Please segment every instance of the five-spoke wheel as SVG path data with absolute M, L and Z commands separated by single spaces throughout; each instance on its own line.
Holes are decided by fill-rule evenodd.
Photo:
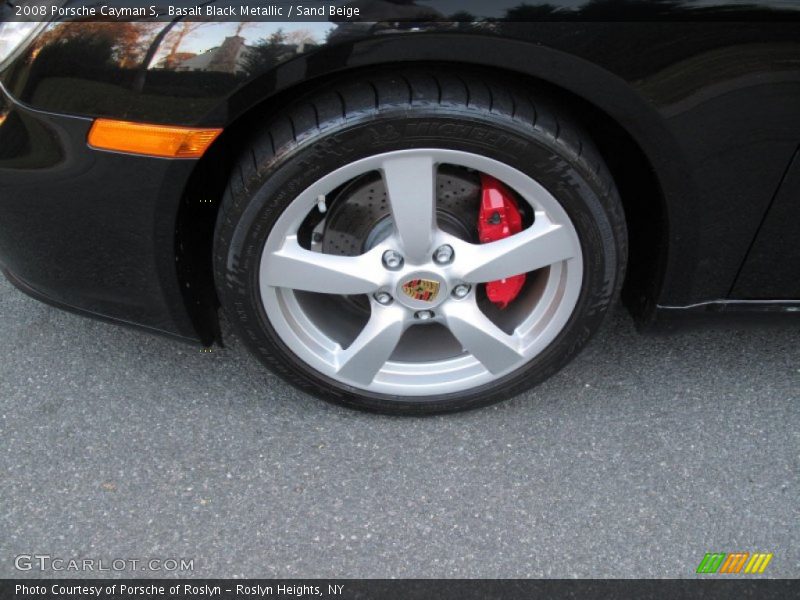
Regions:
M 265 365 L 301 389 L 338 403 L 396 414 L 419 414 L 466 409 L 509 398 L 551 375 L 578 352 L 597 328 L 620 285 L 626 249 L 625 221 L 613 181 L 591 141 L 572 118 L 510 82 L 447 71 L 406 69 L 400 74 L 360 74 L 303 97 L 256 133 L 232 175 L 217 222 L 214 269 L 220 301 L 239 336 Z
M 456 392 L 489 382 L 514 370 L 548 345 L 566 323 L 575 307 L 583 279 L 580 238 L 566 213 L 553 196 L 530 176 L 488 157 L 454 150 L 425 148 L 384 153 L 357 160 L 326 175 L 296 196 L 273 228 L 263 249 L 260 270 L 260 292 L 267 316 L 286 345 L 313 368 L 341 382 L 363 389 L 390 394 L 413 395 Z M 470 173 L 486 173 L 503 182 L 529 205 L 532 222 L 526 229 L 505 239 L 482 245 L 444 231 L 437 223 L 438 195 L 437 175 L 441 164 Z M 372 172 L 380 174 L 374 188 L 385 190 L 393 227 L 387 229 L 385 237 L 356 257 L 328 254 L 304 247 L 298 232 L 321 197 L 332 198 L 334 190 Z M 487 314 L 480 306 L 481 284 L 532 271 L 536 272 L 512 316 Z M 365 295 L 370 300 L 368 313 L 361 329 L 349 337 L 337 324 L 347 322 L 348 305 L 330 302 L 329 295 L 346 296 Z M 419 353 L 397 351 L 411 327 L 426 327 L 427 331 L 416 331 L 406 344 L 424 344 L 426 351 Z M 336 197 L 335 202 L 347 203 L 348 197 Z

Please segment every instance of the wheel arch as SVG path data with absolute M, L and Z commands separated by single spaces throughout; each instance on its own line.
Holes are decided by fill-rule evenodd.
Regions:
M 298 57 L 256 77 L 229 97 L 222 113 L 229 115 L 224 131 L 197 164 L 187 184 L 177 217 L 175 252 L 186 307 L 203 342 L 222 341 L 216 314 L 218 304 L 211 269 L 214 227 L 219 204 L 236 159 L 255 126 L 301 95 L 336 79 L 357 76 L 359 72 L 399 67 L 446 65 L 450 68 L 484 69 L 495 78 L 505 76 L 526 87 L 552 96 L 587 130 L 606 161 L 619 188 L 628 223 L 630 247 L 623 298 L 627 307 L 640 321 L 651 317 L 665 276 L 669 217 L 667 198 L 687 193 L 690 180 L 676 143 L 655 109 L 627 82 L 593 63 L 561 51 L 512 40 L 461 35 L 409 34 L 326 48 L 309 55 Z

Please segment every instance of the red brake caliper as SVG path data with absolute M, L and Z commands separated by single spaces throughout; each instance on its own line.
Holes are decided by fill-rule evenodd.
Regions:
M 486 243 L 496 241 L 514 235 L 522 230 L 522 219 L 516 201 L 508 190 L 497 179 L 481 173 L 482 197 L 478 223 L 478 231 L 480 243 Z M 519 274 L 504 279 L 488 282 L 486 286 L 486 292 L 489 299 L 501 309 L 505 309 L 519 294 L 525 282 L 526 274 Z

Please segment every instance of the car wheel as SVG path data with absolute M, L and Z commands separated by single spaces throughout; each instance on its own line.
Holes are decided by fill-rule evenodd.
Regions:
M 301 98 L 255 133 L 249 148 L 242 154 L 225 193 L 215 233 L 215 277 L 222 306 L 238 334 L 265 365 L 287 381 L 312 394 L 348 406 L 395 414 L 424 414 L 473 408 L 512 397 L 554 373 L 574 356 L 595 331 L 620 285 L 627 246 L 624 215 L 613 180 L 589 137 L 548 99 L 519 88 L 512 82 L 450 71 L 401 69 L 344 80 Z

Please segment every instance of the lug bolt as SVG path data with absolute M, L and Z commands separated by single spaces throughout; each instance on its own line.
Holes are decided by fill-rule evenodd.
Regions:
M 449 245 L 441 245 L 434 253 L 433 258 L 436 263 L 440 265 L 444 265 L 448 264 L 452 262 L 454 257 L 454 252 L 453 248 Z
M 433 312 L 429 310 L 423 310 L 415 312 L 415 318 L 422 321 L 426 321 L 431 319 L 435 316 Z
M 376 292 L 373 297 L 376 301 L 380 304 L 385 306 L 391 304 L 393 300 L 392 296 L 386 292 Z
M 390 270 L 399 270 L 403 266 L 404 260 L 402 256 L 397 251 L 391 250 L 387 250 L 383 255 L 382 259 L 385 267 Z
M 466 297 L 469 293 L 471 289 L 471 286 L 467 284 L 458 284 L 453 290 L 452 295 L 457 299 L 462 299 Z

